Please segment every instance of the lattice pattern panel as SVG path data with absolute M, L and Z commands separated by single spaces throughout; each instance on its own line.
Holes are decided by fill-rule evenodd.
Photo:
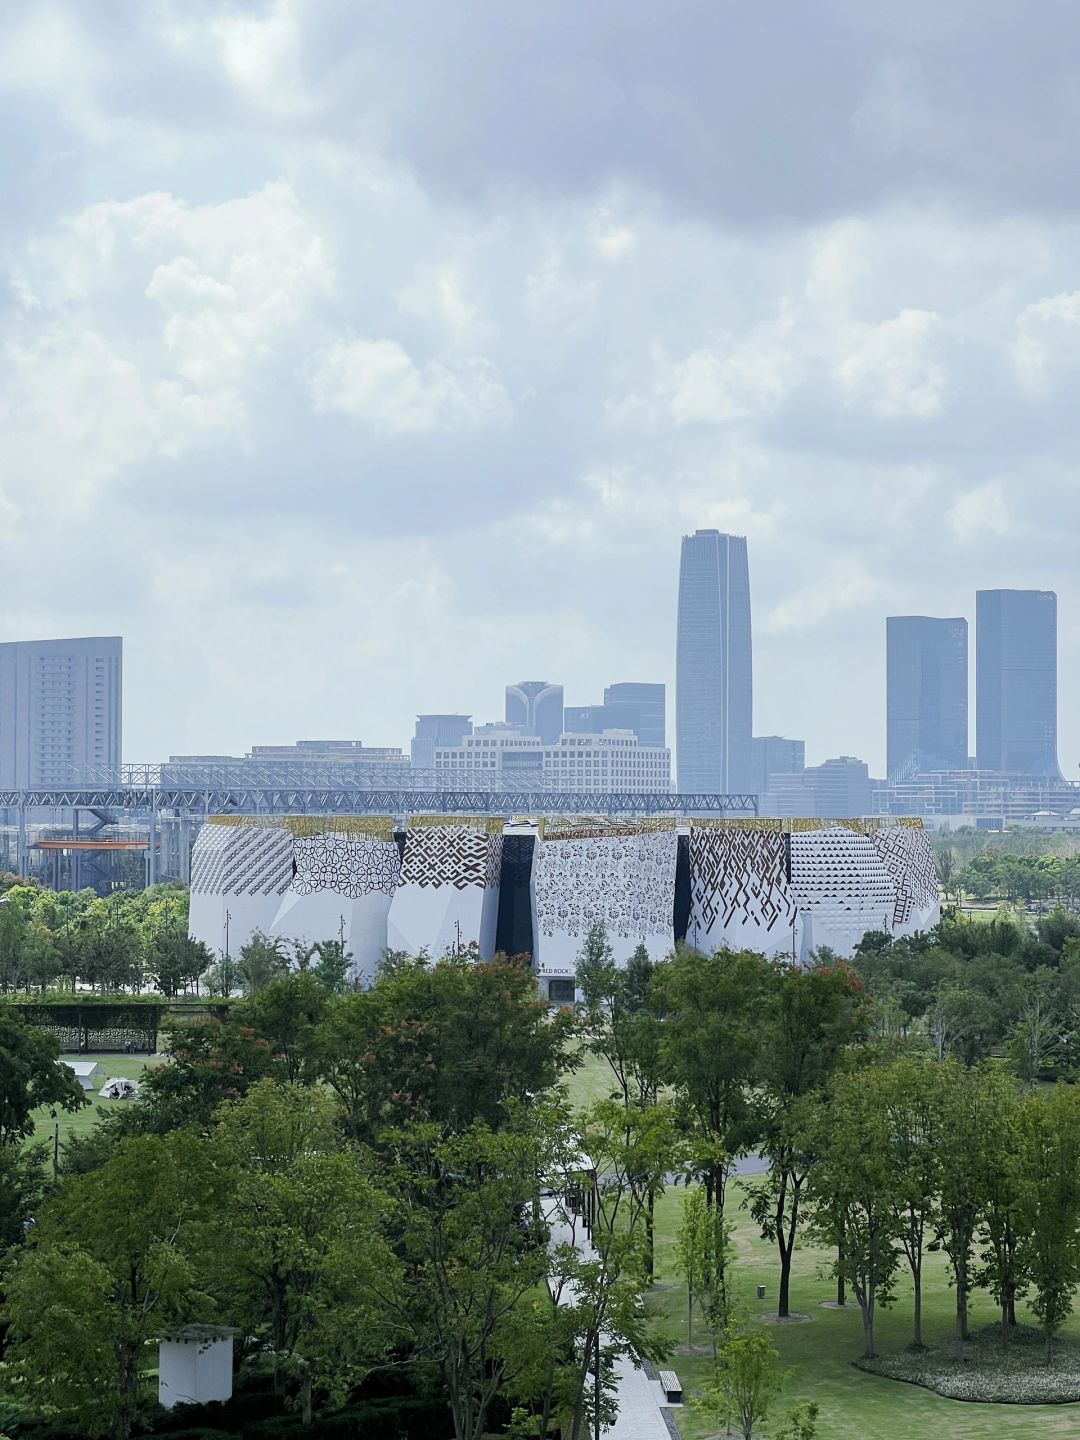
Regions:
M 400 885 L 414 884 L 423 888 L 449 885 L 459 890 L 491 884 L 492 853 L 496 850 L 501 858 L 501 834 L 489 834 L 479 828 L 456 826 L 414 826 L 410 824 L 406 836 L 404 857 L 400 875 Z
M 939 891 L 931 841 L 923 829 L 904 826 L 878 830 L 871 838 L 884 867 L 893 879 L 896 889 L 893 922 L 897 927 L 909 925 L 917 912 L 933 912 L 939 903 Z
M 296 871 L 291 887 L 294 894 L 309 895 L 325 890 L 353 899 L 377 892 L 392 896 L 400 878 L 401 858 L 396 842 L 371 836 L 325 833 L 295 839 L 293 843 Z
M 740 826 L 704 827 L 693 825 L 690 836 L 691 913 L 707 933 L 732 927 L 756 926 L 766 933 L 791 927 L 795 915 L 795 905 L 787 879 L 787 840 L 779 828 L 755 829 Z
M 598 838 L 549 840 L 537 844 L 535 876 L 536 920 L 541 936 L 565 935 L 582 939 L 592 924 L 602 920 L 612 941 L 637 941 L 641 936 L 662 934 L 672 929 L 674 883 L 677 840 L 673 827 L 658 832 Z
M 266 896 L 284 894 L 293 879 L 293 837 L 286 829 L 266 826 L 235 828 L 212 824 L 201 827 L 192 854 L 191 890 L 198 894 Z

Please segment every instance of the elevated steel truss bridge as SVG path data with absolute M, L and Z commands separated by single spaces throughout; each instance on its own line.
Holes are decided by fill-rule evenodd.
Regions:
M 443 776 L 441 786 L 353 784 L 213 785 L 172 784 L 154 774 L 150 783 L 82 784 L 50 788 L 0 790 L 0 808 L 14 813 L 17 830 L 18 874 L 28 874 L 28 822 L 37 811 L 89 812 L 94 824 L 83 836 L 98 834 L 107 826 L 128 821 L 148 826 L 147 880 L 152 884 L 158 879 L 161 829 L 165 823 L 175 835 L 178 851 L 185 855 L 197 824 L 212 815 L 387 815 L 405 820 L 410 814 L 485 815 L 505 817 L 557 814 L 591 814 L 607 816 L 693 816 L 757 815 L 757 794 L 728 794 L 620 791 L 587 792 L 554 788 L 451 786 Z

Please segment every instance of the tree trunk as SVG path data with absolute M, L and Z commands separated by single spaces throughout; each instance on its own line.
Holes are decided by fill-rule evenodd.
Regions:
M 875 1352 L 874 1345 L 874 1318 L 872 1302 L 868 1301 L 862 1308 L 864 1343 L 863 1358 L 869 1359 L 874 1357 Z
M 959 1343 L 969 1339 L 966 1274 L 961 1274 L 959 1268 L 956 1277 L 956 1337 Z
M 310 1425 L 312 1420 L 312 1381 L 310 1372 L 305 1374 L 301 1391 L 301 1404 L 302 1424 L 306 1426 Z
M 921 1278 L 921 1263 L 912 1267 L 914 1294 L 914 1309 L 913 1342 L 915 1347 L 922 1348 L 922 1301 Z
M 647 1246 L 646 1269 L 649 1284 L 652 1285 L 654 1279 L 655 1263 L 654 1219 L 655 1197 L 650 1188 L 647 1198 L 645 1218 L 646 1242 Z
M 837 1305 L 841 1307 L 846 1306 L 846 1296 L 845 1279 L 843 1267 L 845 1252 L 842 1231 L 837 1250 Z

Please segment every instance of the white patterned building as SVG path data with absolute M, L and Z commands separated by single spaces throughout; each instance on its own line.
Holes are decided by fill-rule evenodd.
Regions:
M 552 998 L 572 999 L 577 960 L 591 926 L 602 921 L 617 961 L 624 964 L 638 945 L 644 945 L 654 962 L 669 954 L 674 944 L 674 898 L 678 840 L 673 821 L 606 821 L 586 820 L 546 820 L 540 825 L 534 852 L 533 879 L 533 967 L 542 991 Z
M 819 948 L 826 947 L 845 959 L 869 930 L 899 936 L 933 928 L 939 917 L 939 895 L 930 840 L 918 822 L 797 820 L 793 821 L 694 821 L 690 834 L 691 905 L 686 942 L 699 950 L 749 949 L 802 964 Z
M 434 960 L 451 950 L 457 951 L 475 946 L 480 958 L 488 961 L 494 953 L 500 889 L 503 829 L 501 820 L 440 817 L 412 817 L 408 826 L 399 881 L 388 915 L 388 948 L 415 955 L 425 950 Z

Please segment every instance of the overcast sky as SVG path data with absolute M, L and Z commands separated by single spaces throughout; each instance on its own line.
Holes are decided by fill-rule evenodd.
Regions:
M 611 680 L 672 680 L 679 535 L 709 525 L 749 536 L 755 655 L 755 732 L 805 737 L 809 761 L 850 752 L 884 769 L 884 617 L 890 613 L 965 614 L 973 624 L 976 587 L 1045 587 L 1059 591 L 1061 762 L 1071 776 L 1080 760 L 1079 434 L 1080 430 L 1080 8 L 1066 3 L 656 0 L 285 0 L 224 4 L 200 0 L 0 1 L 0 637 L 122 633 L 125 639 L 125 758 L 139 760 L 319 736 L 406 745 L 417 710 L 501 716 L 503 685 L 525 677 L 564 682 L 568 704 L 596 701 Z

